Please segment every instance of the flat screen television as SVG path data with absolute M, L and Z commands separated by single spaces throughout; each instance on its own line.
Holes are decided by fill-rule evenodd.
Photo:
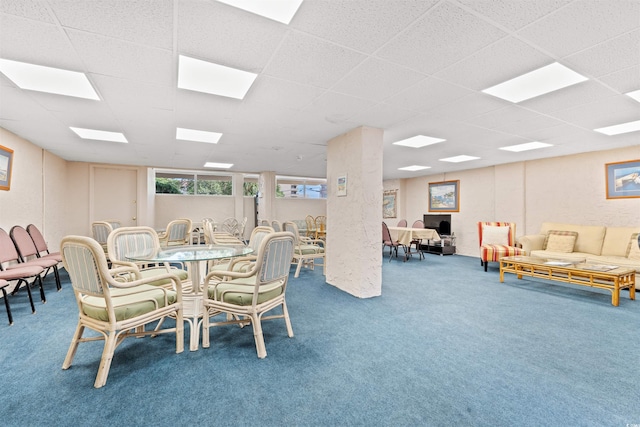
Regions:
M 439 235 L 451 235 L 451 214 L 423 214 L 423 221 L 425 225 L 425 228 L 435 229 Z

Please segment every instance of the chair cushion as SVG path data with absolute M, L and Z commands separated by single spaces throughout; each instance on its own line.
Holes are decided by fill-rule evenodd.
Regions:
M 141 285 L 126 289 L 120 288 L 110 288 L 116 319 L 120 321 L 133 318 L 148 313 L 165 306 L 165 292 L 166 292 L 168 304 L 173 304 L 177 298 L 177 294 L 173 291 L 160 289 L 155 286 L 149 285 Z M 104 298 L 91 296 L 85 296 L 82 301 L 82 309 L 84 314 L 92 318 L 103 321 L 109 321 Z
M 208 298 L 220 300 L 223 295 L 224 302 L 237 305 L 244 306 L 251 305 L 255 283 L 255 276 L 247 278 L 240 278 L 225 282 L 221 282 L 216 287 L 212 285 L 208 286 Z M 271 286 L 265 285 L 267 290 L 258 296 L 258 304 L 268 301 L 282 294 L 282 284 L 278 283 Z M 214 293 L 217 289 L 217 295 Z
M 547 234 L 543 247 L 543 250 L 549 250 L 547 251 L 557 252 L 570 253 L 574 251 L 575 243 L 577 239 L 578 233 L 573 231 L 568 231 L 550 230 Z
M 506 226 L 495 226 L 483 225 L 482 230 L 482 241 L 481 245 L 508 245 L 509 239 L 510 227 Z
M 526 253 L 523 249 L 511 246 L 501 245 L 484 245 L 480 247 L 481 255 L 481 259 L 486 262 L 491 262 L 489 261 L 497 262 L 500 258 L 508 256 L 514 256 L 525 255 Z
M 318 245 L 308 244 L 301 244 L 294 248 L 294 253 L 299 255 L 302 254 L 302 255 L 315 254 L 324 253 L 324 248 Z
M 165 267 L 159 267 L 153 268 L 140 270 L 141 277 L 146 279 L 151 278 L 158 275 L 165 274 L 168 272 Z M 188 272 L 182 269 L 172 268 L 169 272 L 173 273 L 179 277 L 182 282 L 188 279 Z M 156 286 L 160 286 L 165 285 L 171 283 L 171 279 L 161 279 L 148 283 L 151 285 Z

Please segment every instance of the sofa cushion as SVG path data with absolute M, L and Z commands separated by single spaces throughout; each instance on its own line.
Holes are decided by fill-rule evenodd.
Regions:
M 588 257 L 593 255 L 588 253 L 578 252 L 559 252 L 544 250 L 531 250 L 530 256 L 541 258 L 551 259 L 558 260 L 568 260 L 580 262 L 587 260 Z
M 610 256 L 627 257 L 629 248 L 630 237 L 632 234 L 640 232 L 640 227 L 607 227 L 602 248 L 601 255 L 606 256 Z
M 540 234 L 546 234 L 551 230 L 574 231 L 578 233 L 574 249 L 575 252 L 580 252 L 589 253 L 595 255 L 600 255 L 606 230 L 606 226 L 589 226 L 570 224 L 546 222 L 542 224 Z
M 543 246 L 543 250 L 554 252 L 570 253 L 573 252 L 578 233 L 573 231 L 551 230 L 546 234 L 545 242 Z
M 483 225 L 482 230 L 482 241 L 481 245 L 508 245 L 509 241 L 509 237 L 510 227 L 492 226 L 487 225 Z
M 631 260 L 635 260 L 640 261 L 640 244 L 638 240 L 638 234 L 640 233 L 634 233 L 631 237 L 631 238 L 628 245 L 627 258 Z

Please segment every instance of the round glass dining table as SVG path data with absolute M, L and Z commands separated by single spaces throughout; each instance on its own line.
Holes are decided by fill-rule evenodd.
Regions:
M 127 254 L 126 258 L 132 261 L 155 263 L 186 263 L 191 281 L 191 291 L 183 295 L 183 314 L 185 321 L 189 322 L 190 328 L 190 351 L 196 351 L 199 346 L 199 332 L 203 310 L 202 304 L 203 296 L 203 285 L 200 272 L 206 273 L 206 263 L 212 260 L 239 257 L 248 255 L 254 252 L 252 248 L 240 245 L 227 246 L 223 245 L 192 245 L 190 246 L 178 246 L 160 249 L 156 251 Z

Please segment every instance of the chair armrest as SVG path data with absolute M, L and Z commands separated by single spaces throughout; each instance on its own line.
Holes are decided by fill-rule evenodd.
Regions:
M 530 254 L 532 250 L 542 250 L 544 245 L 545 235 L 527 235 L 516 238 L 516 243 L 521 246 L 522 249 L 528 254 Z

